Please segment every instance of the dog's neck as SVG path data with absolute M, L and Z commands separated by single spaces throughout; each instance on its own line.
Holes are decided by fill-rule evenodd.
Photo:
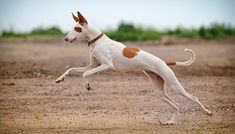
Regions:
M 87 35 L 87 40 L 88 42 L 94 39 L 102 33 L 100 30 L 93 26 L 94 25 L 89 24 L 87 29 L 87 33 L 86 37 Z

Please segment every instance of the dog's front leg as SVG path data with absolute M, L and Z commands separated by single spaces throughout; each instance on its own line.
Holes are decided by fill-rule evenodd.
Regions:
M 105 64 L 101 64 L 100 66 L 87 71 L 83 73 L 83 78 L 87 79 L 86 80 L 86 85 L 85 86 L 87 90 L 91 90 L 91 88 L 88 80 L 87 77 L 88 76 L 98 72 L 103 71 L 110 68 L 112 66 Z
M 64 72 L 66 73 L 64 73 L 59 77 L 56 79 L 56 83 L 58 83 L 64 80 L 66 76 L 68 76 L 71 71 L 80 72 L 84 72 L 98 66 L 98 63 L 95 57 L 91 54 L 90 55 L 90 64 L 88 66 L 84 67 L 75 67 L 69 68 L 69 69 Z
M 101 71 L 114 67 L 113 66 L 110 56 L 111 58 L 109 51 L 108 53 L 106 49 L 106 51 L 102 51 L 96 52 L 96 55 L 99 60 L 101 64 L 100 66 L 99 64 L 99 66 L 87 71 L 83 73 L 83 77 L 86 78 L 88 76 Z M 94 64 L 94 61 L 91 62 Z
M 87 71 L 83 73 L 83 77 L 86 78 L 88 76 L 101 71 L 108 69 L 111 67 L 110 65 L 102 64 L 101 65 L 97 67 Z
M 58 83 L 64 80 L 66 76 L 68 76 L 71 71 L 80 72 L 84 72 L 90 69 L 92 69 L 92 66 L 89 65 L 85 67 L 75 67 L 69 68 L 69 69 L 64 72 L 66 73 L 64 73 L 59 77 L 56 79 L 56 83 Z

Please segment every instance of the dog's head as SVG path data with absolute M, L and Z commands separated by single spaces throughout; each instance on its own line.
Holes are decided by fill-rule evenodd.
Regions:
M 73 18 L 75 21 L 76 22 L 74 26 L 73 27 L 72 31 L 69 32 L 65 38 L 65 42 L 66 41 L 71 43 L 77 39 L 81 39 L 86 37 L 85 34 L 86 36 L 88 22 L 87 21 L 81 14 L 78 10 L 77 15 L 79 16 L 76 16 L 72 13 Z

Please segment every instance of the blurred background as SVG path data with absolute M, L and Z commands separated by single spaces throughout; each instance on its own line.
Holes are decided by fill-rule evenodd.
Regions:
M 235 0 L 0 0 L 0 133 L 54 133 L 111 134 L 130 133 L 134 134 L 179 133 L 190 133 L 194 134 L 203 133 L 218 133 L 234 134 L 235 126 L 235 26 Z M 173 110 L 158 97 L 158 90 L 154 89 L 148 77 L 142 72 L 126 72 L 122 73 L 108 70 L 92 75 L 89 79 L 92 90 L 88 91 L 84 88 L 85 80 L 81 77 L 82 73 L 72 72 L 62 83 L 55 83 L 56 79 L 70 67 L 81 67 L 89 64 L 89 48 L 86 42 L 77 41 L 69 45 L 65 45 L 64 36 L 71 30 L 74 23 L 71 12 L 80 11 L 87 20 L 113 39 L 122 42 L 131 47 L 137 47 L 153 54 L 165 61 L 187 61 L 191 55 L 183 50 L 189 48 L 196 52 L 196 61 L 189 67 L 171 66 L 178 79 L 189 93 L 199 98 L 206 107 L 214 113 L 212 117 L 205 115 L 200 108 L 169 88 L 168 94 L 181 105 L 179 124 L 173 126 L 165 127 L 159 124 L 159 119 L 163 122 L 171 117 Z
M 87 1 L 77 0 L 59 0 L 61 1 L 51 0 L 50 1 L 44 0 L 36 1 L 38 0 L 23 0 L 19 1 L 11 0 L 0 0 L 0 29 L 1 37 L 26 37 L 40 35 L 61 36 L 70 31 L 74 22 L 71 16 L 71 12 L 79 11 L 93 24 L 103 31 L 112 38 L 119 41 L 132 41 L 159 40 L 164 36 L 171 36 L 183 38 L 223 39 L 235 35 L 235 7 L 234 9 L 235 2 L 231 0 L 176 0 L 172 1 L 168 0 L 141 0 L 137 1 L 133 0 L 126 1 L 124 0 L 116 1 L 102 0 L 98 1 L 92 0 Z

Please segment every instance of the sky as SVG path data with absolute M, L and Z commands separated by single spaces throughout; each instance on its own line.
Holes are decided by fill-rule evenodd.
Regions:
M 69 31 L 74 23 L 70 13 L 73 12 L 80 11 L 90 23 L 103 30 L 112 28 L 116 28 L 119 23 L 123 21 L 125 22 L 129 22 L 146 27 L 165 28 L 174 28 L 178 26 L 189 27 L 198 27 L 204 25 L 209 25 L 214 22 L 226 23 L 235 26 L 235 0 L 0 0 L 0 31 L 7 29 L 13 29 L 20 32 L 29 31 L 36 27 L 41 26 L 46 27 L 55 25 L 61 27 L 65 31 Z

